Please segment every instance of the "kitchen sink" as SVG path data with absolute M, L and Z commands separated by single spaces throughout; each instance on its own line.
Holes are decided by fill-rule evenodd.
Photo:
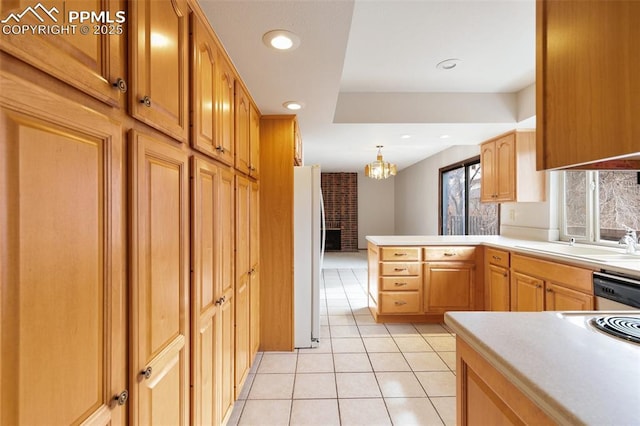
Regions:
M 536 244 L 516 245 L 519 248 L 541 253 L 559 255 L 601 262 L 624 262 L 631 261 L 633 262 L 640 261 L 640 254 L 632 254 L 622 253 L 613 248 L 602 248 L 579 245 L 572 246 L 567 244 L 549 243 Z
M 640 254 L 602 254 L 598 255 L 582 255 L 577 257 L 580 257 L 598 261 L 607 262 L 616 262 L 623 261 L 640 262 Z

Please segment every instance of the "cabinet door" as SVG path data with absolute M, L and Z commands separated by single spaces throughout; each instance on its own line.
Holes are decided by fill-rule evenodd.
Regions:
M 594 299 L 591 295 L 575 291 L 562 286 L 551 283 L 546 283 L 545 300 L 545 309 L 552 311 L 569 311 L 592 310 L 594 309 Z
M 186 141 L 189 127 L 188 104 L 188 8 L 185 0 L 138 0 L 131 2 L 131 18 L 129 22 L 131 38 L 130 52 L 131 56 L 131 78 L 132 92 L 130 98 L 131 112 L 134 117 L 180 141 Z
M 219 55 L 217 47 L 205 26 L 193 13 L 191 19 L 192 32 L 191 45 L 191 73 L 192 91 L 191 104 L 193 121 L 192 126 L 191 144 L 194 149 L 216 158 L 220 154 L 216 150 L 219 128 L 218 115 L 215 107 L 218 97 L 218 91 L 217 76 L 219 72 Z
M 251 267 L 250 286 L 249 295 L 250 293 L 250 354 L 252 363 L 258 351 L 260 344 L 260 266 L 259 268 L 260 253 L 259 234 L 260 236 L 259 223 L 259 186 L 254 181 L 251 185 L 250 214 L 250 263 Z
M 495 142 L 489 142 L 481 145 L 481 163 L 482 167 L 481 184 L 481 202 L 494 202 L 497 190 L 496 185 L 496 178 L 498 171 L 496 163 Z
M 132 424 L 187 424 L 189 419 L 189 378 L 188 335 L 189 259 L 188 174 L 187 155 L 177 148 L 145 134 L 132 132 L 131 143 L 131 324 L 131 350 Z
M 222 345 L 222 354 L 220 370 L 222 374 L 220 392 L 220 416 L 224 419 L 231 409 L 234 401 L 234 360 L 235 356 L 234 339 L 234 277 L 234 238 L 235 230 L 234 177 L 232 173 L 221 170 L 220 177 L 220 191 L 219 206 L 221 243 L 220 270 L 220 282 L 217 291 L 221 300 L 220 330 Z
M 494 311 L 510 311 L 510 289 L 509 272 L 506 268 L 489 264 L 487 268 L 489 299 L 489 310 Z
M 511 311 L 542 311 L 544 308 L 544 292 L 543 290 L 544 284 L 543 280 L 520 273 L 516 272 L 511 272 Z
M 250 164 L 249 162 L 250 175 L 255 178 L 259 178 L 259 171 L 260 161 L 259 152 L 260 130 L 260 114 L 257 108 L 254 104 L 251 104 L 250 115 L 250 127 L 249 131 L 250 147 Z
M 124 248 L 125 241 L 123 140 L 121 127 L 82 106 L 68 101 L 3 74 L 0 78 L 0 224 L 0 351 L 0 425 L 75 424 L 126 425 L 126 407 L 114 402 L 113 397 L 126 389 L 126 300 Z
M 236 240 L 235 261 L 235 337 L 235 383 L 238 393 L 248 371 L 250 359 L 249 348 L 250 343 L 249 330 L 249 314 L 250 302 L 249 298 L 250 286 L 250 254 L 249 250 L 250 236 L 250 201 L 251 193 L 250 182 L 244 177 L 236 176 L 236 231 L 235 236 Z
M 515 174 L 515 132 L 498 139 L 495 143 L 495 149 L 497 165 L 497 171 L 495 183 L 496 197 L 496 201 L 515 201 L 516 197 L 515 190 L 516 175 Z
M 475 267 L 473 264 L 461 262 L 441 262 L 437 263 L 426 263 L 424 275 L 424 300 L 425 312 L 429 313 L 436 312 L 444 312 L 452 310 L 470 310 L 473 305 L 473 299 L 475 275 Z
M 217 76 L 218 94 L 216 105 L 217 120 L 219 124 L 215 149 L 218 154 L 217 158 L 226 164 L 234 166 L 234 144 L 235 146 L 234 135 L 235 119 L 234 84 L 235 78 L 230 64 L 221 55 L 219 72 Z
M 235 157 L 235 169 L 246 174 L 250 174 L 250 143 L 251 107 L 249 99 L 246 93 L 238 80 L 235 83 Z
M 192 411 L 193 415 L 192 424 L 220 424 L 222 420 L 220 413 L 220 393 L 222 373 L 221 369 L 222 346 L 220 296 L 217 291 L 220 279 L 219 259 L 221 242 L 218 209 L 220 186 L 220 174 L 218 168 L 210 162 L 193 157 L 191 174 L 192 196 L 192 265 L 191 318 L 193 326 L 191 346 L 192 350 L 193 392 Z
M 0 48 L 26 62 L 96 98 L 112 106 L 120 106 L 126 90 L 124 52 L 124 42 L 126 35 L 126 9 L 123 0 L 45 0 L 34 5 L 33 1 L 15 0 L 0 3 L 0 15 L 10 20 L 2 28 L 10 28 L 14 25 L 57 25 L 61 28 L 69 27 L 69 34 L 41 34 L 33 35 L 29 32 L 22 34 L 6 34 L 4 30 L 0 36 Z M 72 11 L 108 12 L 111 19 L 119 22 L 103 25 L 97 22 L 86 22 L 86 26 L 90 31 L 86 34 L 80 34 L 81 25 L 76 21 L 69 25 L 65 14 Z M 36 12 L 41 16 L 41 20 L 37 19 Z M 101 29 L 110 34 L 101 34 Z M 75 25 L 73 32 L 70 25 Z M 34 13 L 23 13 L 29 10 Z

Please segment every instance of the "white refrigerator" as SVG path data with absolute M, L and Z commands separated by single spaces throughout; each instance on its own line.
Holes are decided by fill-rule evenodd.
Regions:
M 320 165 L 294 167 L 294 344 L 295 348 L 309 348 L 318 346 L 320 330 L 320 285 L 324 247 L 324 208 L 322 199 Z

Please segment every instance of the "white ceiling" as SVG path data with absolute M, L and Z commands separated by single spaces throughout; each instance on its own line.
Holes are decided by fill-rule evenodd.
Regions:
M 286 101 L 294 100 L 304 103 L 305 108 L 297 113 L 303 140 L 305 164 L 321 164 L 323 171 L 361 171 L 365 164 L 375 159 L 376 145 L 384 145 L 383 156 L 402 169 L 452 145 L 476 144 L 510 129 L 535 126 L 533 86 L 535 79 L 535 0 L 382 0 L 294 0 L 274 1 L 252 0 L 200 0 L 201 5 L 263 115 L 291 113 L 281 105 Z M 300 35 L 301 43 L 295 51 L 285 52 L 269 49 L 262 42 L 262 35 L 272 29 L 285 29 Z M 437 69 L 436 64 L 450 57 L 462 60 L 457 67 L 449 71 Z

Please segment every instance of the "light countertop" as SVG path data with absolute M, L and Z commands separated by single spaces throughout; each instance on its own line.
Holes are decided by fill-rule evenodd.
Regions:
M 441 236 L 437 235 L 431 236 L 366 236 L 368 241 L 378 246 L 417 246 L 440 245 L 483 245 L 524 254 L 575 265 L 597 270 L 605 269 L 606 270 L 640 276 L 640 254 L 636 255 L 639 259 L 619 261 L 613 260 L 606 262 L 570 255 L 569 244 L 565 242 L 547 242 L 518 239 L 500 236 Z M 605 247 L 581 244 L 577 243 L 574 247 L 578 250 L 585 248 L 593 248 L 604 253 L 621 254 L 625 252 L 623 247 Z
M 561 424 L 618 425 L 638 424 L 640 417 L 640 345 L 611 337 L 587 325 L 587 320 L 608 312 L 573 312 L 569 313 L 549 312 L 450 312 L 445 315 L 445 322 L 449 327 L 552 418 Z M 618 314 L 640 316 L 639 312 Z

